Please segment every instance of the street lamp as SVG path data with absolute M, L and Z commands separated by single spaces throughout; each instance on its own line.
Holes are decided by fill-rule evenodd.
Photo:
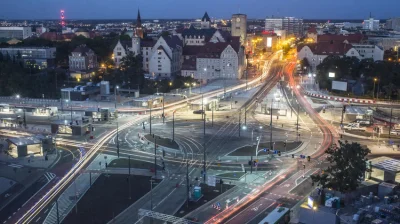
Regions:
M 373 81 L 374 81 L 373 88 L 373 100 L 375 97 L 375 84 L 377 80 L 377 78 L 374 78 Z
M 117 94 L 117 89 L 119 89 L 119 86 L 117 86 L 114 88 L 115 100 L 115 110 L 117 107 L 117 99 L 116 92 Z

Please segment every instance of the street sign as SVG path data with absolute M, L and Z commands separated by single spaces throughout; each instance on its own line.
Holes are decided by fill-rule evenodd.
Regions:
M 216 185 L 216 177 L 211 175 L 207 177 L 207 183 L 210 187 L 211 186 L 215 187 Z

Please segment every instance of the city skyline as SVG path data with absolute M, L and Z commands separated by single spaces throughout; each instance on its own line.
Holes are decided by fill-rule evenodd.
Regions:
M 383 4 L 377 5 L 373 0 L 365 0 L 361 6 L 357 1 L 346 1 L 342 0 L 325 2 L 322 4 L 317 0 L 289 0 L 277 2 L 266 2 L 258 0 L 249 0 L 244 2 L 237 0 L 232 1 L 222 0 L 217 2 L 210 0 L 205 0 L 200 3 L 180 0 L 165 0 L 155 4 L 151 1 L 138 0 L 134 1 L 124 0 L 116 0 L 112 2 L 108 0 L 72 0 L 68 1 L 36 0 L 34 5 L 28 4 L 21 4 L 21 0 L 17 1 L 3 0 L 3 5 L 0 10 L 0 20 L 25 19 L 31 20 L 48 19 L 58 19 L 61 8 L 66 11 L 66 19 L 135 19 L 138 7 L 141 11 L 143 19 L 192 19 L 201 18 L 205 11 L 213 18 L 228 18 L 235 13 L 243 13 L 248 15 L 248 18 L 257 19 L 261 19 L 273 16 L 277 17 L 290 16 L 308 19 L 364 19 L 369 17 L 370 11 L 375 19 L 385 19 L 398 16 L 396 8 L 397 4 L 397 0 L 388 0 Z

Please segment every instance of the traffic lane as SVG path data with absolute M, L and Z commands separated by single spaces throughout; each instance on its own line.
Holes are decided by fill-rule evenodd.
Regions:
M 42 189 L 55 177 L 49 173 L 45 173 L 47 174 L 44 174 L 36 181 L 30 186 L 26 189 L 5 207 L 1 210 L 0 217 L 0 223 L 13 223 L 7 221 L 14 215 L 32 199 L 34 195 Z
M 259 214 L 263 212 L 277 203 L 275 199 L 271 198 L 261 197 L 261 198 L 257 200 L 252 204 L 234 216 L 229 220 L 224 223 L 227 224 L 240 224 L 247 223 L 250 221 Z

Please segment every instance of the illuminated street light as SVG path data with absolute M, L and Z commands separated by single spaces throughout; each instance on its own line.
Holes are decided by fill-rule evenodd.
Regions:
M 20 97 L 20 95 L 16 95 L 16 98 L 19 99 Z
M 243 126 L 242 129 L 245 130 L 248 128 L 245 126 Z

